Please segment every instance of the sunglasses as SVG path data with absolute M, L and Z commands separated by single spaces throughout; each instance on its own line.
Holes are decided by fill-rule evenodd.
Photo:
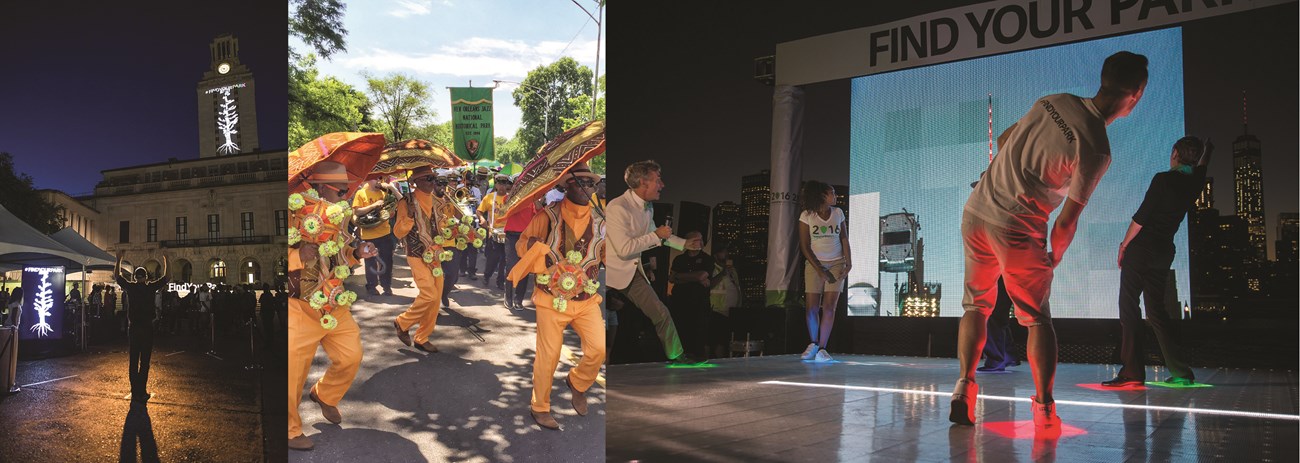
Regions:
M 320 187 L 331 190 L 336 191 L 339 196 L 343 196 L 346 195 L 350 188 L 346 187 L 340 188 L 335 186 L 331 184 L 324 184 Z
M 570 178 L 567 183 L 572 183 L 584 188 L 591 188 L 595 186 L 597 182 L 591 179 L 587 178 Z

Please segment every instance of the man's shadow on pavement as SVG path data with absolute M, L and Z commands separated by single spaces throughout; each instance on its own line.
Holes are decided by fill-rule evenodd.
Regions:
M 120 447 L 119 462 L 159 462 L 158 450 L 146 404 L 138 401 L 132 401 L 124 424 Z M 137 455 L 137 442 L 138 442 L 139 453 Z
M 320 432 L 312 436 L 315 447 L 312 452 L 298 452 L 293 455 L 295 461 L 314 461 L 313 457 L 320 456 L 324 461 L 407 462 L 423 462 L 428 460 L 420 451 L 416 443 L 395 433 L 363 428 L 345 428 L 326 422 L 321 422 L 313 426 Z
M 540 429 L 529 415 L 529 404 L 531 399 L 533 350 L 529 349 L 518 360 L 501 365 L 486 361 L 467 361 L 452 352 L 428 355 L 406 350 L 400 352 L 418 361 L 397 365 L 378 372 L 360 386 L 362 401 L 369 399 L 404 415 L 390 421 L 401 428 L 433 433 L 438 442 L 454 452 L 446 458 L 453 461 L 485 456 L 492 460 L 527 461 L 536 447 L 526 442 L 544 437 L 557 438 L 553 431 Z M 552 394 L 554 410 L 566 428 L 588 435 L 593 431 L 587 425 L 603 424 L 597 416 L 603 406 L 594 403 L 587 417 L 576 416 L 568 407 L 568 393 Z M 563 377 L 556 379 L 559 391 L 564 391 Z

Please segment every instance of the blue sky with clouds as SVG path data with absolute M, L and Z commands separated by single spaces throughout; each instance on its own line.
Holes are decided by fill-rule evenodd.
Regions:
M 548 0 L 371 0 L 348 3 L 344 19 L 347 51 L 317 62 L 324 75 L 332 75 L 361 90 L 365 89 L 364 71 L 381 76 L 396 72 L 405 73 L 430 84 L 435 91 L 433 101 L 437 122 L 446 122 L 450 114 L 448 86 L 493 86 L 493 80 L 522 81 L 529 70 L 568 55 L 590 69 L 596 64 L 598 26 L 578 4 L 594 15 L 598 14 L 596 0 Z M 521 113 L 513 104 L 511 93 L 517 85 L 502 83 L 494 93 L 496 136 L 512 137 L 520 124 Z M 310 49 L 294 37 L 290 45 L 304 54 Z M 600 47 L 600 73 L 604 73 L 606 51 L 603 42 Z

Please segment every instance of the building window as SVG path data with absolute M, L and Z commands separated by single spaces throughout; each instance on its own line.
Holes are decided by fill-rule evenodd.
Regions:
M 226 263 L 222 260 L 215 260 L 210 263 L 209 274 L 209 280 L 224 281 L 226 274 Z
M 208 239 L 216 239 L 220 237 L 220 222 L 218 214 L 209 214 L 208 217 Z
M 287 235 L 287 210 L 275 210 L 275 234 L 278 236 L 283 236 Z
M 241 226 L 242 236 L 246 238 L 253 236 L 254 221 L 253 220 L 253 212 L 241 212 Z
M 175 218 L 175 232 L 177 240 L 182 240 L 187 239 L 187 233 L 188 229 L 187 224 L 187 217 L 180 216 Z
M 129 240 L 130 222 L 128 221 L 120 221 L 119 226 L 119 243 L 128 243 L 131 241 Z
M 146 242 L 157 242 L 157 219 L 147 219 L 147 235 Z

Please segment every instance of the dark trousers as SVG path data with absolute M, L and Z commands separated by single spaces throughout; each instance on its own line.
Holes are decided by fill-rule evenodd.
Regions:
M 459 252 L 457 258 L 461 259 L 460 266 L 461 271 L 466 275 L 474 275 L 477 271 L 477 266 L 478 248 L 475 248 L 472 243 L 469 243 L 464 251 Z
M 365 267 L 366 287 L 371 290 L 379 286 L 391 290 L 393 259 L 395 244 L 395 238 L 390 234 L 370 241 L 378 248 L 378 254 L 374 257 L 365 259 Z
M 494 239 L 490 238 L 484 243 L 485 251 L 485 259 L 484 282 L 487 283 L 495 272 L 498 276 L 498 282 L 504 282 L 506 276 L 504 255 L 505 247 L 505 243 L 497 243 Z
M 443 307 L 449 306 L 449 296 L 459 279 L 460 275 L 461 259 L 464 252 L 457 249 L 453 246 L 443 248 L 452 252 L 454 256 L 448 261 L 442 262 L 442 266 L 444 273 L 444 285 L 442 291 L 442 301 Z
M 505 255 L 504 271 L 509 274 L 513 267 L 520 259 L 516 246 L 522 233 L 516 232 L 506 232 Z M 509 290 L 506 291 L 506 298 L 508 302 L 518 303 L 522 303 L 528 295 L 533 275 L 528 275 L 518 282 L 513 287 L 513 291 Z
M 1003 368 L 1015 364 L 1017 360 L 1011 351 L 1012 337 L 1010 322 L 1010 310 L 1013 304 L 1007 292 L 1003 279 L 998 278 L 998 294 L 994 309 L 988 320 L 986 341 L 983 351 L 985 362 L 984 366 L 990 368 Z
M 1126 256 L 1121 271 L 1120 291 L 1118 303 L 1121 326 L 1121 361 L 1123 365 L 1118 375 L 1135 380 L 1145 381 L 1145 369 L 1143 341 L 1144 335 L 1142 314 L 1139 307 L 1139 296 L 1144 300 L 1146 317 L 1155 334 L 1166 365 L 1173 376 L 1181 378 L 1194 379 L 1194 374 L 1179 354 L 1179 330 L 1164 307 L 1165 287 L 1169 265 L 1151 265 L 1144 259 Z
M 129 369 L 128 376 L 130 381 L 132 394 L 137 395 L 142 395 L 146 393 L 146 387 L 153 344 L 154 333 L 152 323 L 148 321 L 132 321 L 129 332 Z

